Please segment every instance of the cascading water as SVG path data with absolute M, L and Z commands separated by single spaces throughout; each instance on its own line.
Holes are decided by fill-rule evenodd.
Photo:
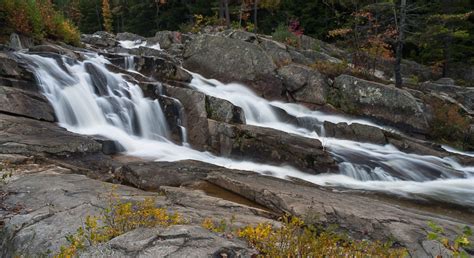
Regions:
M 324 121 L 329 121 L 334 123 L 345 122 L 350 124 L 355 122 L 383 128 L 370 122 L 358 119 L 350 119 L 342 116 L 328 115 L 318 111 L 311 111 L 302 106 L 294 104 L 277 102 L 271 102 L 259 97 L 243 85 L 234 83 L 230 84 L 223 84 L 218 81 L 206 79 L 198 74 L 193 73 L 194 78 L 191 83 L 192 87 L 208 95 L 225 99 L 242 108 L 246 114 L 247 122 L 254 125 L 271 128 L 310 138 L 319 139 L 333 155 L 338 162 L 341 175 L 326 175 L 312 176 L 306 175 L 302 178 L 318 184 L 361 189 L 387 191 L 395 193 L 409 193 L 418 194 L 446 201 L 451 198 L 459 200 L 465 199 L 466 203 L 474 204 L 474 167 L 464 167 L 452 159 L 403 153 L 390 144 L 384 146 L 325 137 L 323 127 Z M 275 113 L 272 106 L 282 109 L 289 114 L 295 117 L 310 119 L 320 127 L 321 137 L 314 132 L 281 121 Z
M 316 111 L 311 111 L 294 104 L 270 102 L 257 96 L 250 90 L 239 84 L 231 84 L 225 85 L 215 80 L 207 80 L 195 73 L 191 86 L 207 94 L 228 100 L 243 109 L 249 124 L 266 127 L 321 140 L 340 163 L 341 174 L 310 175 L 287 166 L 274 166 L 243 161 L 236 161 L 197 151 L 185 146 L 176 145 L 169 140 L 169 130 L 158 100 L 145 99 L 139 86 L 126 81 L 122 74 L 112 73 L 106 69 L 107 60 L 98 55 L 84 54 L 86 61 L 76 61 L 60 57 L 53 58 L 36 55 L 17 54 L 32 65 L 44 94 L 53 105 L 60 125 L 76 133 L 91 135 L 100 135 L 116 141 L 125 149 L 128 154 L 161 161 L 173 161 L 192 159 L 206 162 L 229 168 L 253 171 L 272 175 L 276 177 L 285 178 L 289 176 L 306 180 L 318 184 L 345 187 L 355 189 L 389 192 L 401 195 L 434 199 L 474 207 L 474 168 L 461 166 L 453 160 L 404 153 L 389 145 L 385 146 L 328 138 L 319 136 L 313 131 L 280 121 L 272 108 L 276 106 L 295 116 L 309 117 L 321 123 L 326 120 L 337 122 L 354 122 L 343 117 L 327 115 Z M 362 120 L 357 120 L 361 123 L 368 123 Z

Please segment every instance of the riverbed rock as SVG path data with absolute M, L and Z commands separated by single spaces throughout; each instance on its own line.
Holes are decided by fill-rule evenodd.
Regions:
M 243 196 L 276 212 L 283 213 L 289 213 L 304 218 L 306 222 L 327 225 L 337 225 L 354 237 L 358 237 L 381 240 L 390 240 L 407 247 L 412 257 L 427 257 L 433 251 L 425 249 L 423 243 L 426 239 L 426 232 L 429 228 L 427 222 L 431 220 L 445 229 L 448 235 L 454 236 L 461 225 L 472 225 L 472 214 L 463 219 L 458 220 L 456 216 L 451 217 L 435 214 L 428 210 L 418 210 L 402 203 L 380 200 L 376 200 L 369 195 L 363 195 L 352 192 L 330 191 L 318 188 L 314 185 L 301 182 L 292 182 L 271 177 L 265 177 L 255 174 L 232 173 L 220 174 L 215 173 L 209 176 L 206 180 L 223 188 Z
M 66 236 L 75 233 L 78 228 L 82 226 L 87 216 L 99 215 L 110 203 L 110 194 L 114 193 L 118 201 L 127 202 L 136 202 L 152 197 L 157 207 L 164 207 L 170 212 L 178 212 L 188 224 L 168 227 L 140 228 L 130 231 L 103 244 L 87 247 L 78 254 L 86 257 L 107 255 L 120 256 L 150 255 L 154 257 L 165 255 L 176 257 L 188 256 L 205 257 L 212 255 L 227 255 L 231 257 L 251 256 L 257 253 L 244 242 L 236 238 L 227 238 L 223 235 L 214 233 L 200 226 L 204 218 L 212 218 L 218 221 L 234 216 L 237 226 L 266 222 L 271 220 L 258 216 L 255 208 L 237 204 L 218 198 L 205 195 L 202 191 L 188 189 L 168 187 L 164 190 L 167 196 L 143 191 L 130 187 L 106 183 L 88 178 L 82 175 L 71 174 L 69 170 L 55 166 L 47 165 L 34 171 L 23 168 L 14 171 L 13 179 L 6 184 L 0 185 L 0 190 L 2 201 L 0 208 L 0 221 L 4 224 L 0 229 L 0 256 L 11 257 L 15 255 L 32 256 L 39 254 L 57 254 L 61 246 L 67 246 Z
M 328 137 L 332 137 L 340 139 L 346 139 L 355 141 L 373 143 L 382 145 L 387 143 L 384 131 L 376 127 L 371 126 L 357 123 L 348 124 L 346 123 L 340 123 L 336 124 L 326 121 L 324 122 L 325 136 Z
M 103 31 L 99 31 L 92 34 L 82 34 L 80 39 L 83 43 L 94 46 L 94 47 L 103 48 L 113 47 L 117 45 L 118 43 L 115 38 L 115 35 L 111 33 Z
M 285 164 L 290 165 L 311 173 L 324 173 L 335 169 L 335 163 L 331 156 L 327 153 L 319 140 L 306 138 L 273 129 L 247 125 L 232 125 L 211 120 L 208 121 L 210 137 L 208 142 L 211 149 L 221 155 L 241 159 L 277 164 Z
M 35 80 L 34 74 L 22 63 L 18 62 L 18 60 L 6 52 L 0 52 L 0 84 L 5 86 L 14 87 L 27 90 L 36 91 L 38 90 Z
M 135 162 L 127 164 L 115 170 L 116 178 L 122 182 L 140 189 L 148 191 L 159 191 L 160 187 L 165 186 L 171 186 L 178 187 L 184 184 L 198 181 L 204 179 L 210 172 L 218 170 L 220 167 L 206 163 L 188 160 L 189 161 L 165 162 Z
M 54 53 L 59 55 L 63 55 L 74 59 L 78 57 L 74 52 L 69 49 L 61 47 L 62 46 L 51 44 L 46 44 L 44 45 L 39 45 L 33 46 L 28 49 L 28 52 L 33 54 L 36 53 Z
M 210 119 L 227 123 L 245 124 L 246 122 L 244 111 L 241 108 L 234 105 L 226 100 L 210 96 L 206 96 L 206 109 L 209 120 Z
M 181 38 L 181 34 L 180 32 L 172 31 L 158 31 L 153 38 L 148 38 L 148 43 L 153 45 L 154 44 L 158 43 L 162 49 L 169 49 L 174 44 L 180 44 L 182 43 Z
M 266 98 L 273 99 L 280 99 L 282 94 L 282 88 L 280 80 L 277 77 L 275 72 L 276 66 L 271 59 L 262 48 L 255 44 L 239 40 L 219 36 L 205 35 L 200 35 L 187 44 L 184 53 L 184 67 L 188 69 L 199 73 L 206 77 L 218 79 L 226 83 L 233 82 L 238 82 L 245 83 L 253 89 L 260 95 Z
M 57 155 L 61 156 L 78 155 L 84 155 L 92 153 L 97 153 L 101 152 L 102 148 L 101 144 L 87 136 L 82 136 L 69 132 L 53 123 L 39 121 L 31 119 L 0 114 L 0 153 L 5 153 L 27 155 Z
M 191 81 L 192 77 L 189 73 L 180 67 L 179 64 L 160 57 L 142 56 L 137 59 L 135 65 L 135 70 L 147 76 L 153 77 L 154 79 L 163 81 L 164 80 L 171 80 L 189 82 Z
M 183 124 L 186 126 L 187 130 L 188 141 L 191 146 L 199 150 L 204 150 L 209 136 L 208 131 L 208 123 L 206 107 L 206 95 L 200 92 L 192 90 L 192 89 L 176 87 L 164 84 L 163 87 L 163 93 L 180 101 L 184 108 Z
M 283 78 L 283 84 L 296 101 L 321 105 L 326 103 L 327 93 L 329 86 L 327 78 L 317 71 L 306 66 L 291 64 L 278 69 L 278 74 Z
M 0 86 L 0 112 L 21 116 L 27 117 L 39 120 L 54 122 L 55 118 L 54 111 L 52 107 L 44 96 L 38 93 L 33 92 L 10 87 Z
M 368 81 L 347 75 L 341 75 L 335 79 L 333 86 L 330 90 L 329 102 L 346 113 L 360 115 L 384 122 L 415 133 L 427 133 L 429 128 L 427 115 L 423 109 L 422 104 L 409 93 L 407 91 L 396 88 L 393 86 Z
M 117 33 L 116 38 L 116 40 L 121 41 L 133 41 L 135 42 L 139 41 L 143 41 L 147 40 L 143 37 L 139 35 L 132 33 L 127 32 L 123 32 L 121 33 Z

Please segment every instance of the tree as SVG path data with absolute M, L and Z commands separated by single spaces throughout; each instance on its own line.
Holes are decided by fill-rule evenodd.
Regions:
M 401 63 L 403 51 L 404 34 L 405 30 L 406 22 L 406 0 L 401 0 L 400 9 L 400 20 L 397 27 L 398 35 L 397 39 L 396 54 L 396 58 L 394 70 L 395 78 L 395 83 L 396 87 L 401 88 L 403 81 L 402 83 L 401 68 Z
M 112 14 L 111 12 L 109 0 L 103 0 L 102 5 L 102 10 L 103 22 L 105 31 L 110 32 L 114 31 L 113 30 L 112 24 L 113 24 Z
M 442 75 L 443 77 L 447 76 L 450 64 L 453 60 L 453 49 L 456 45 L 461 44 L 467 39 L 472 36 L 469 32 L 469 28 L 473 29 L 472 25 L 468 20 L 470 16 L 474 14 L 472 11 L 468 13 L 452 14 L 435 14 L 428 17 L 426 21 L 426 27 L 424 31 L 420 31 L 417 35 L 420 43 L 420 47 L 426 52 L 431 53 L 431 58 L 433 58 L 434 64 L 440 66 L 442 70 Z

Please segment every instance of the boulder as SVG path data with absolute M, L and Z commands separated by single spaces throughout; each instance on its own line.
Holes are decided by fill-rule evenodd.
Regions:
M 411 94 L 404 90 L 392 86 L 368 81 L 347 75 L 342 75 L 336 78 L 328 98 L 328 102 L 336 107 L 349 114 L 360 115 L 378 120 L 414 133 L 427 133 L 429 128 L 427 114 L 424 112 L 423 107 Z
M 181 68 L 179 64 L 166 59 L 159 57 L 143 56 L 138 58 L 135 63 L 135 68 L 138 72 L 148 76 L 152 77 L 157 80 L 169 80 L 191 82 L 192 76 L 188 72 Z
M 144 41 L 147 40 L 143 37 L 136 34 L 131 33 L 127 32 L 122 32 L 124 33 L 117 33 L 116 38 L 116 40 L 121 41 Z
M 209 134 L 210 132 L 209 145 L 211 150 L 221 155 L 230 157 L 280 165 L 285 164 L 295 167 L 314 174 L 323 173 L 330 171 L 335 170 L 335 163 L 331 156 L 325 151 L 320 141 L 299 136 L 272 129 L 248 125 L 232 125 L 209 120 Z
M 325 56 L 332 58 L 338 58 L 340 59 L 345 57 L 349 55 L 343 50 L 336 47 L 335 45 L 327 43 L 317 39 L 310 37 L 306 35 L 302 35 L 300 39 L 300 44 L 302 49 L 306 50 L 310 50 L 317 51 L 321 53 Z
M 292 59 L 290 54 L 287 50 L 287 48 L 285 44 L 275 41 L 269 39 L 261 38 L 261 40 L 259 44 L 272 59 L 278 68 L 279 67 L 286 65 L 292 62 Z
M 180 32 L 168 31 L 158 31 L 153 38 L 149 38 L 148 40 L 148 44 L 153 45 L 157 43 L 159 44 L 161 49 L 166 49 L 170 48 L 173 44 L 180 44 L 182 43 L 181 38 L 181 34 Z
M 100 153 L 102 149 L 102 145 L 90 137 L 79 135 L 69 132 L 53 123 L 39 121 L 21 117 L 17 117 L 0 114 L 0 153 L 28 155 L 43 155 L 47 154 L 52 155 L 66 156 L 73 155 L 82 155 L 96 153 Z
M 275 72 L 276 66 L 273 62 L 271 57 L 258 45 L 240 40 L 218 36 L 204 35 L 200 35 L 188 43 L 185 48 L 184 56 L 184 67 L 188 69 L 199 73 L 206 77 L 218 79 L 226 83 L 233 82 L 240 82 L 248 85 L 256 91 L 260 95 L 266 98 L 273 99 L 282 99 L 282 85 Z
M 283 84 L 296 101 L 314 104 L 322 105 L 326 103 L 327 93 L 329 86 L 327 78 L 317 71 L 305 66 L 294 64 L 291 64 L 278 69 L 278 74 L 283 78 Z
M 216 34 L 219 35 L 220 35 L 234 39 L 236 39 L 251 43 L 254 43 L 257 39 L 257 34 L 251 32 L 240 30 L 227 30 Z
M 117 179 L 124 183 L 146 191 L 159 191 L 161 186 L 170 186 L 177 187 L 204 179 L 210 172 L 217 171 L 224 169 L 220 167 L 199 161 L 185 160 L 187 161 L 165 162 L 135 162 L 129 163 L 119 168 L 114 172 Z
M 246 123 L 245 115 L 243 109 L 236 106 L 226 100 L 210 96 L 206 96 L 206 107 L 207 117 L 214 120 L 227 123 L 244 124 Z
M 118 44 L 115 38 L 114 34 L 103 31 L 98 31 L 100 32 L 96 32 L 93 34 L 82 34 L 81 37 L 81 42 L 87 44 L 87 45 L 91 45 L 95 47 L 102 48 L 114 47 Z
M 179 144 L 183 142 L 186 137 L 183 133 L 184 123 L 183 119 L 185 118 L 184 108 L 182 104 L 176 99 L 170 97 L 159 95 L 158 98 L 160 104 L 168 125 L 171 131 L 172 138 L 175 142 Z
M 39 120 L 54 122 L 55 118 L 54 111 L 52 107 L 44 96 L 38 93 L 33 92 L 10 87 L 0 86 L 0 112 L 21 116 L 27 117 Z
M 174 98 L 180 101 L 184 108 L 183 124 L 187 127 L 187 135 L 188 141 L 193 148 L 200 150 L 204 150 L 209 136 L 208 131 L 206 104 L 206 97 L 203 93 L 189 89 L 176 87 L 164 84 L 163 87 L 163 94 Z
M 324 122 L 325 136 L 330 137 L 341 139 L 346 139 L 361 142 L 365 142 L 383 145 L 387 143 L 384 131 L 376 127 L 371 126 L 357 123 L 348 124 L 346 123 L 340 123 L 336 124 L 326 121 Z

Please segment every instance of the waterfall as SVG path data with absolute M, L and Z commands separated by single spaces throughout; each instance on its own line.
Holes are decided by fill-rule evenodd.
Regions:
M 245 161 L 237 161 L 194 150 L 185 145 L 177 145 L 170 141 L 170 131 L 158 100 L 145 98 L 139 86 L 125 80 L 122 74 L 108 71 L 106 66 L 109 62 L 104 58 L 96 54 L 84 54 L 84 61 L 78 61 L 58 56 L 49 57 L 18 53 L 19 57 L 27 61 L 33 69 L 43 93 L 52 104 L 60 125 L 73 132 L 89 135 L 100 135 L 118 142 L 125 150 L 127 154 L 160 161 L 175 161 L 189 159 L 197 160 L 229 168 L 259 172 L 281 178 L 294 177 L 321 185 L 373 191 L 387 192 L 408 197 L 434 199 L 474 207 L 474 168 L 462 166 L 453 160 L 429 156 L 406 154 L 389 145 L 383 146 L 324 137 L 323 130 L 319 133 L 281 121 L 273 110 L 275 106 L 295 116 L 308 117 L 321 124 L 325 121 L 372 124 L 366 121 L 331 115 L 309 110 L 294 104 L 271 102 L 257 96 L 245 86 L 237 84 L 223 84 L 215 80 L 208 80 L 197 74 L 193 74 L 192 87 L 206 94 L 227 100 L 243 109 L 249 124 L 257 126 L 268 127 L 309 138 L 319 139 L 339 162 L 340 174 L 329 174 L 313 175 L 302 172 L 288 166 L 275 166 Z

